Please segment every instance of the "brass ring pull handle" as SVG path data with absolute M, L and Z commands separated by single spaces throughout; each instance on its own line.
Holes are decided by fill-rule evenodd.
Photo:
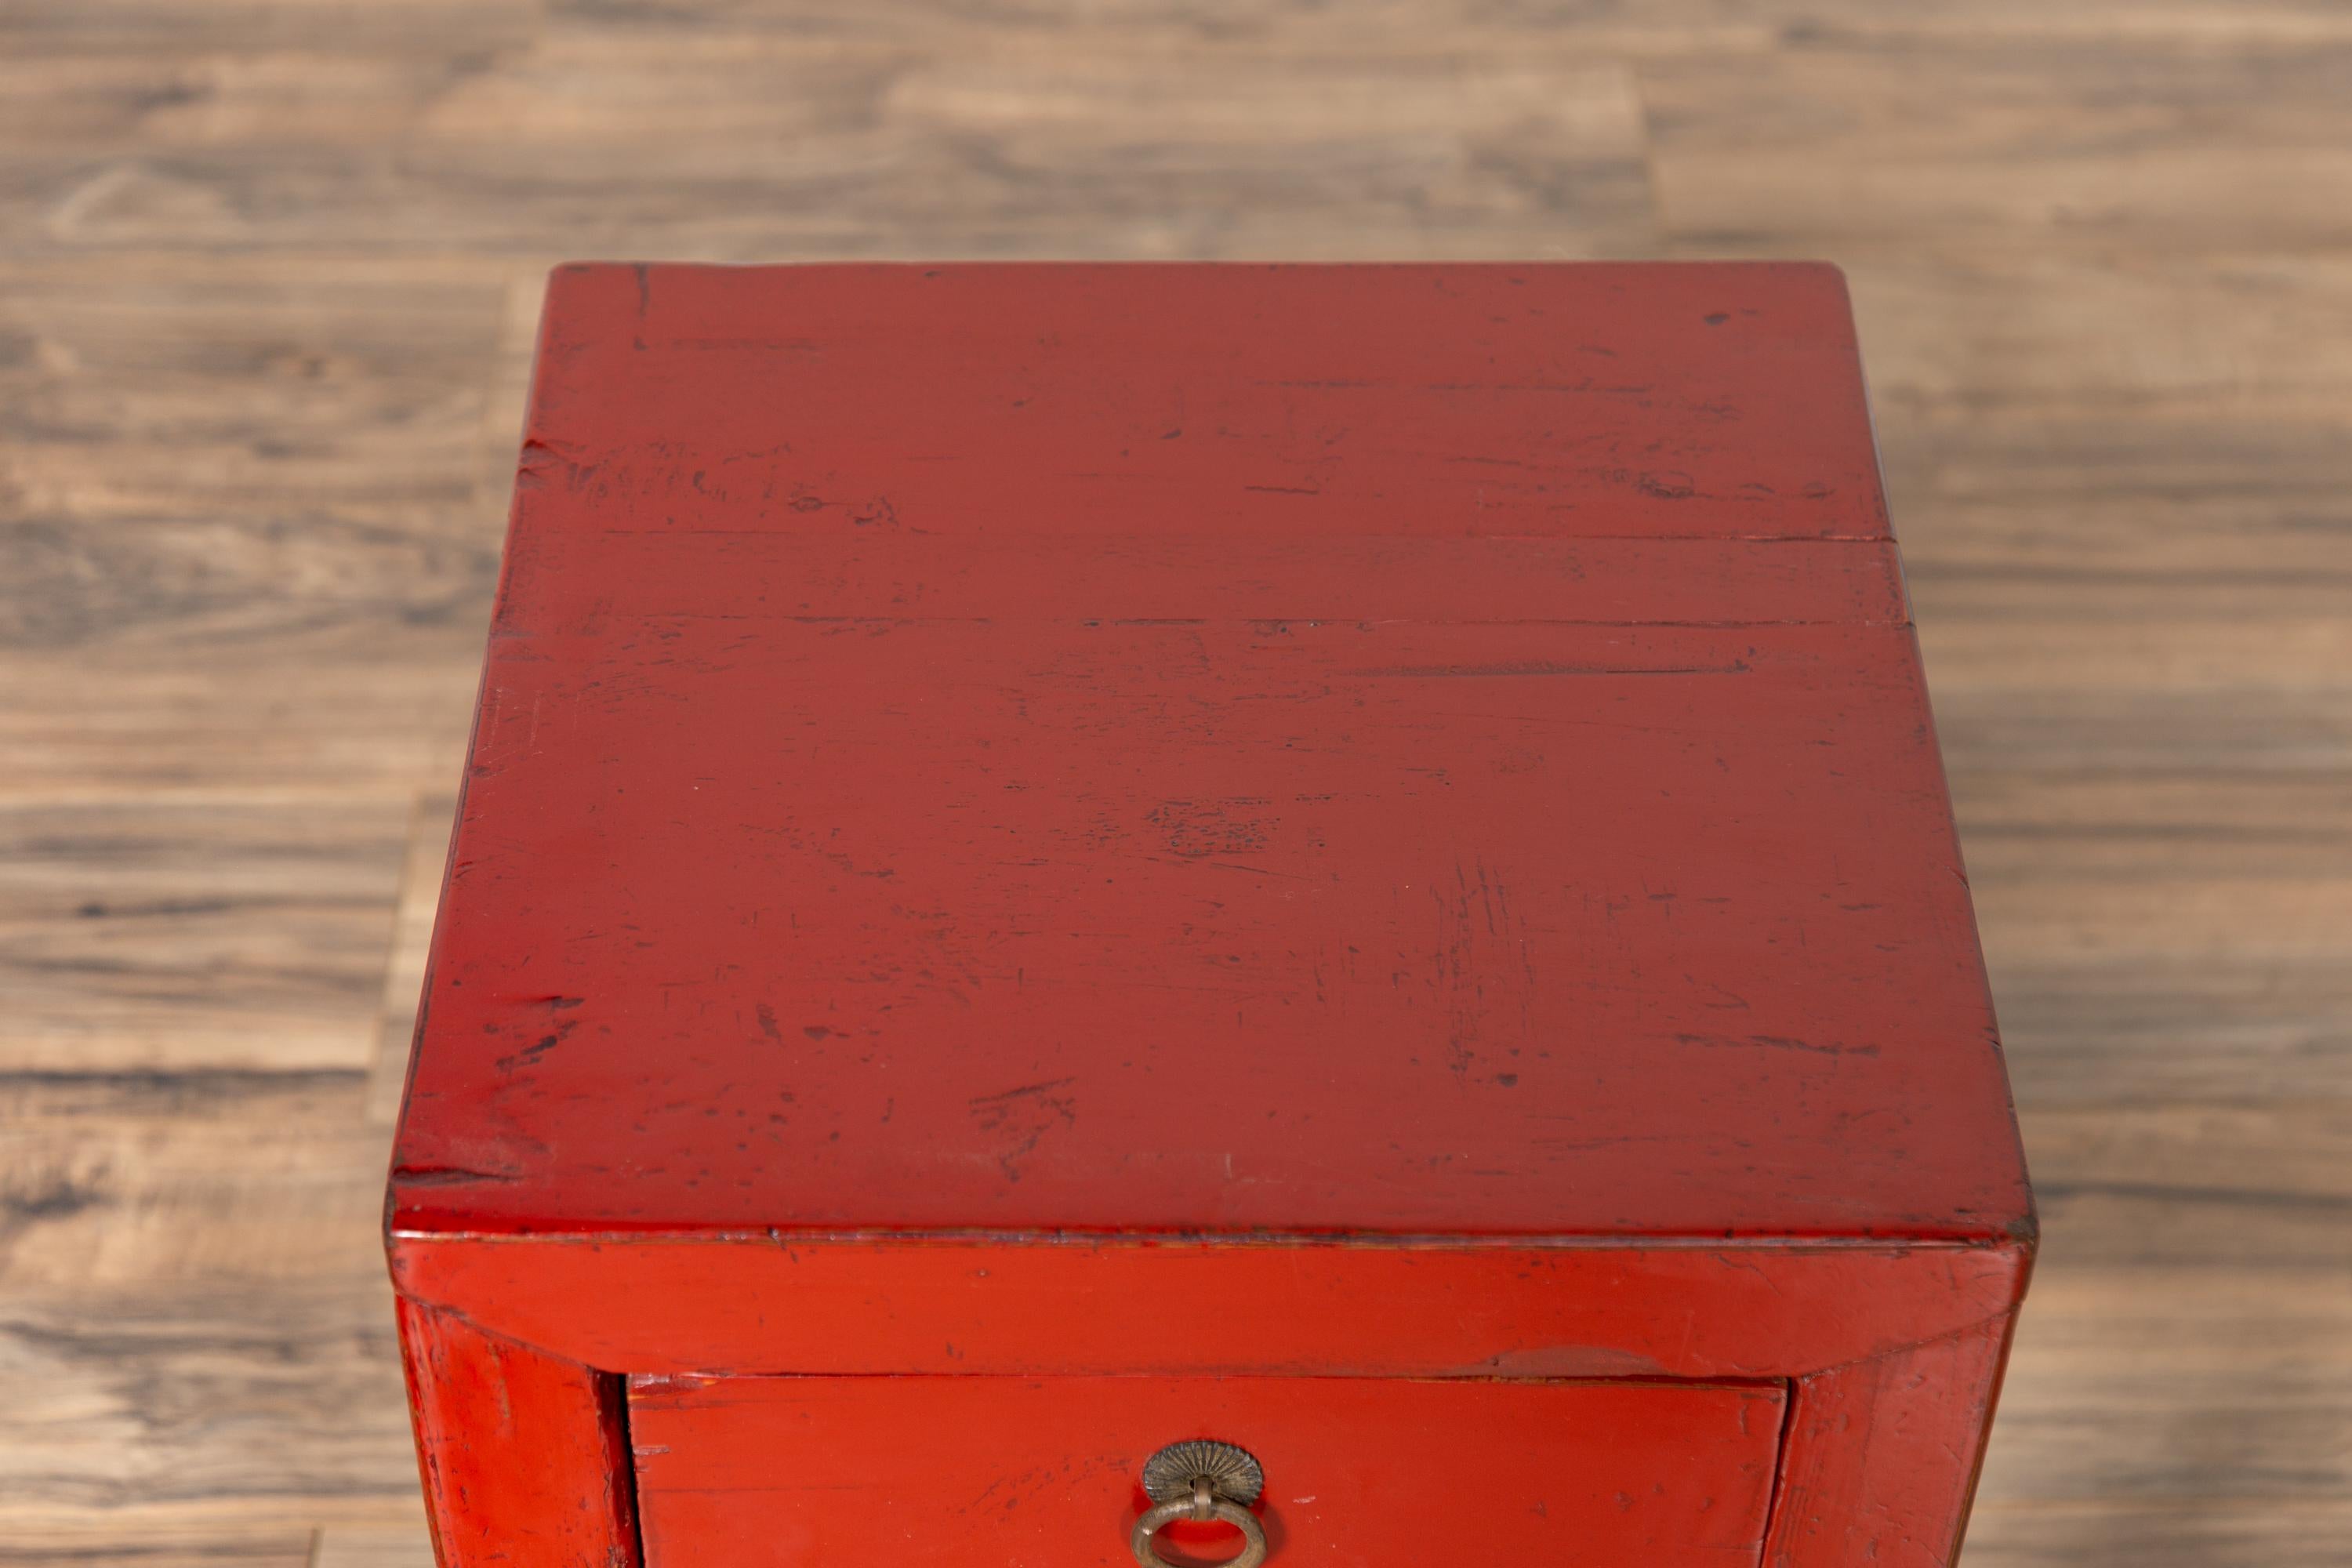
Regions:
M 1205 1502 L 1183 1499 L 1156 1505 L 1138 1519 L 1129 1545 L 1141 1568 L 1170 1568 L 1152 1543 L 1153 1535 L 1165 1525 L 1179 1519 L 1216 1520 L 1236 1527 L 1244 1538 L 1244 1551 L 1220 1568 L 1255 1568 L 1265 1561 L 1269 1547 L 1262 1527 L 1250 1510 L 1231 1501 L 1204 1493 Z
M 1181 1519 L 1223 1522 L 1238 1530 L 1244 1538 L 1244 1550 L 1220 1568 L 1259 1568 L 1270 1552 L 1264 1529 L 1249 1507 L 1263 1491 L 1263 1472 L 1255 1458 L 1236 1446 L 1211 1440 L 1194 1440 L 1171 1445 L 1155 1453 L 1145 1464 L 1142 1487 L 1154 1504 L 1136 1521 L 1129 1545 L 1139 1568 L 1170 1568 L 1152 1542 L 1160 1529 Z

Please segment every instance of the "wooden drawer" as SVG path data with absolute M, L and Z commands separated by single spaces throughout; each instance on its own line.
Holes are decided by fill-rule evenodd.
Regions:
M 1145 1458 L 1172 1440 L 1214 1436 L 1246 1447 L 1265 1467 L 1262 1525 L 1282 1568 L 1401 1568 L 1414 1563 L 1641 1564 L 1643 1568 L 1719 1568 L 1758 1561 L 1783 1418 L 1785 1385 L 1617 1381 L 1381 1380 L 1333 1378 L 663 1377 L 633 1382 L 629 1413 L 647 1568 L 798 1568 L 856 1563 L 1018 1568 L 1100 1568 L 1129 1563 L 1129 1532 L 1148 1502 L 1138 1482 Z M 1240 1544 L 1228 1526 L 1171 1526 L 1170 1556 L 1222 1562 Z

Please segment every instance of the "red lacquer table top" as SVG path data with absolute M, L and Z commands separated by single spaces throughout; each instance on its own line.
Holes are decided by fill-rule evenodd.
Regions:
M 554 279 L 519 496 L 392 1193 L 404 1233 L 1378 1233 L 1407 1237 L 2016 1239 L 2030 1225 L 2023 1170 L 1837 274 L 1815 266 L 568 268 Z

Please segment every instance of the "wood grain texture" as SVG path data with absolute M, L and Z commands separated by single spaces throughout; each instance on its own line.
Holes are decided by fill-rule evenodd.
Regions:
M 0 803 L 0 980 L 11 1000 L 0 1027 L 0 1070 L 236 1068 L 326 1070 L 364 1068 L 377 1011 L 404 825 L 392 809 L 309 800 L 285 803 Z
M 374 1052 L 368 1072 L 366 1118 L 373 1124 L 389 1127 L 398 1115 L 417 1020 L 434 920 L 446 872 L 456 809 L 456 797 L 436 794 L 418 798 L 412 812 L 389 957 L 386 961 Z
M 322 1531 L 316 1539 L 307 1568 L 435 1568 L 435 1559 L 428 1535 L 419 1525 L 404 1528 L 337 1527 Z
M 1974 1568 L 2336 1568 L 2352 1525 L 2344 1456 L 2352 1292 L 2344 1271 L 2346 773 L 2352 766 L 2352 372 L 2341 352 L 2352 263 L 2352 17 L 2329 0 L 2000 0 L 1950 8 L 1853 0 L 1385 0 L 1345 7 L 1242 0 L 1155 4 L 521 0 L 21 0 L 0 8 L 0 786 L 19 832 L 1 875 L 0 1337 L 14 1398 L 0 1458 L 0 1563 L 413 1565 L 427 1561 L 373 1230 L 393 1050 L 376 1047 L 411 861 L 433 861 L 473 691 L 543 268 L 581 254 L 715 259 L 936 256 L 1399 258 L 1823 255 L 1845 264 L 2030 1152 L 2048 1186 L 2044 1251 L 1969 1536 Z

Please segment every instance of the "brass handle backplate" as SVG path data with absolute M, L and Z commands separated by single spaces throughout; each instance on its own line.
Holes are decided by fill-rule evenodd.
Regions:
M 1222 1521 L 1237 1529 L 1244 1537 L 1244 1550 L 1222 1568 L 1257 1568 L 1268 1556 L 1268 1544 L 1263 1528 L 1250 1508 L 1263 1491 L 1263 1470 L 1255 1458 L 1235 1445 L 1212 1440 L 1191 1440 L 1170 1445 L 1152 1455 L 1144 1467 L 1142 1486 L 1154 1505 L 1138 1519 L 1130 1538 L 1131 1550 L 1139 1568 L 1170 1568 L 1152 1542 L 1160 1529 L 1180 1519 Z

